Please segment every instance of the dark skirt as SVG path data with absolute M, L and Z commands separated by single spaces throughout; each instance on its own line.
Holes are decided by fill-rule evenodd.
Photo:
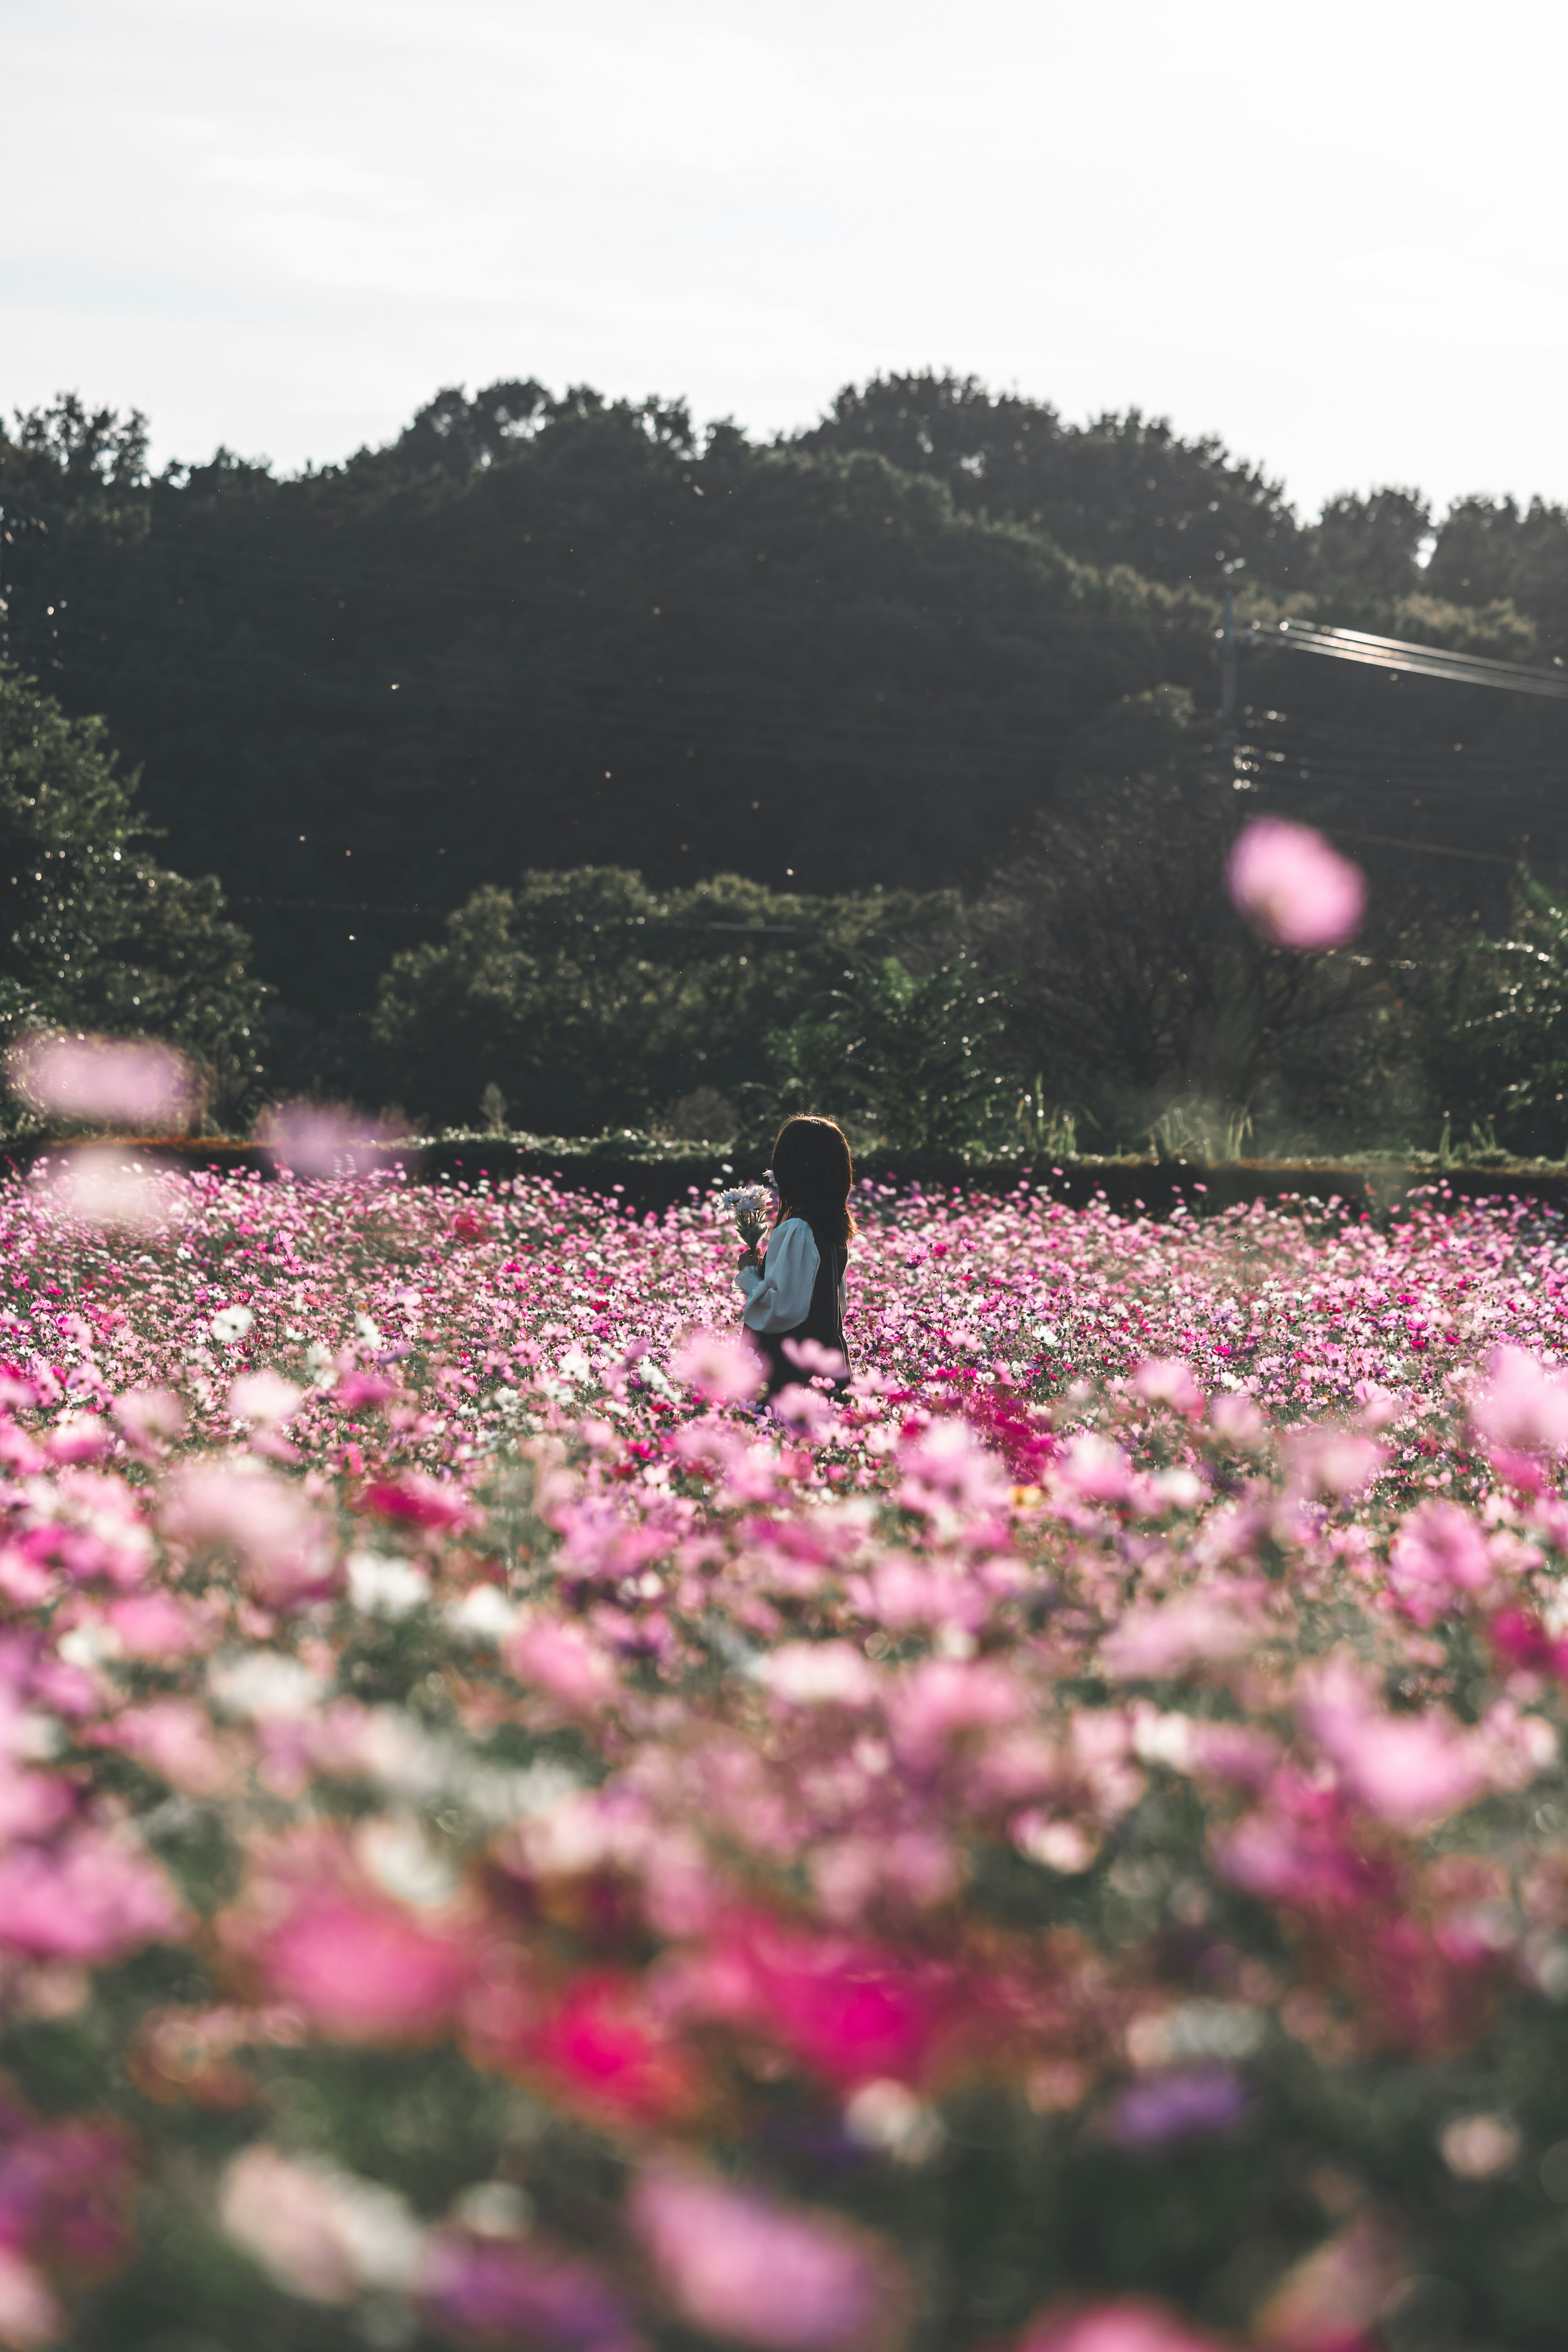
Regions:
M 808 1382 L 812 1375 L 790 1360 L 784 1350 L 784 1341 L 811 1339 L 839 1353 L 848 1364 L 840 1303 L 840 1289 L 848 1254 L 841 1245 L 823 1248 L 819 1243 L 819 1264 L 808 1312 L 803 1322 L 786 1331 L 764 1333 L 747 1328 L 745 1335 L 763 1357 L 768 1366 L 767 1395 L 771 1398 L 787 1384 Z M 836 1391 L 847 1386 L 847 1373 L 833 1382 Z

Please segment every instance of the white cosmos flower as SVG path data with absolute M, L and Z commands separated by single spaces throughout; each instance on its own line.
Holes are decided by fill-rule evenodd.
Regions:
M 252 1328 L 255 1318 L 253 1310 L 242 1306 L 230 1306 L 220 1310 L 211 1318 L 208 1328 L 215 1339 L 226 1346 L 241 1340 Z

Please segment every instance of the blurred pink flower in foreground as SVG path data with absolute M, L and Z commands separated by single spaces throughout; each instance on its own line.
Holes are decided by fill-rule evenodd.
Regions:
M 44 1115 L 86 1124 L 160 1130 L 187 1120 L 196 1099 L 195 1076 L 185 1057 L 172 1047 L 150 1042 L 114 1040 L 99 1035 L 34 1035 L 18 1040 L 6 1053 L 5 1072 L 10 1087 L 33 1109 Z
M 1515 1346 L 1502 1345 L 1493 1350 L 1487 1361 L 1485 1384 L 1470 1398 L 1469 1417 L 1476 1431 L 1490 1444 L 1520 1455 L 1555 1453 L 1568 1446 L 1568 1379 L 1560 1373 L 1549 1373 L 1534 1357 Z
M 778 2352 L 861 2352 L 896 2341 L 905 2332 L 891 2259 L 875 2241 L 837 2218 L 784 2205 L 756 2191 L 737 2189 L 702 2174 L 670 2168 L 647 2171 L 633 2192 L 630 2219 L 680 2317 L 705 2333 Z
M 468 1985 L 472 1964 L 468 1948 L 458 1930 L 422 1922 L 401 1906 L 366 1891 L 305 1885 L 289 1889 L 287 1913 L 253 1936 L 243 1917 L 231 1917 L 231 1940 L 255 1960 L 272 1996 L 301 2011 L 326 2033 L 353 2042 L 410 2042 L 435 2037 L 449 2028 Z M 265 1900 L 275 1900 L 275 1889 L 266 1889 Z
M 737 1402 L 754 1397 L 763 1386 L 766 1370 L 757 1351 L 732 1334 L 711 1330 L 699 1330 L 689 1334 L 669 1360 L 672 1377 L 693 1389 L 700 1396 L 716 1402 Z
M 383 1123 L 346 1107 L 292 1101 L 271 1107 L 258 1123 L 257 1138 L 268 1150 L 277 1164 L 300 1176 L 319 1177 L 345 1172 L 345 1159 L 355 1151 L 388 1140 L 389 1131 Z
M 332 1591 L 342 1580 L 327 1523 L 300 1488 L 272 1475 L 194 1464 L 168 1482 L 162 1515 L 163 1530 L 172 1542 L 190 1551 L 229 1550 L 238 1558 L 252 1594 L 268 1608 L 292 1608 Z
M 1017 2352 L 1218 2352 L 1218 2339 L 1188 2327 L 1163 2306 L 1142 2298 L 1120 2299 L 1090 2306 L 1069 2306 L 1041 2315 L 1029 2328 Z
M 1227 882 L 1232 900 L 1263 938 L 1277 945 L 1302 950 L 1323 950 L 1342 945 L 1355 934 L 1364 916 L 1366 892 L 1364 876 L 1314 830 L 1277 817 L 1260 817 L 1249 824 L 1236 842 L 1227 859 Z
M 1406 1834 L 1421 1833 L 1473 1801 L 1489 1784 L 1487 1764 L 1479 1741 L 1441 1709 L 1397 1717 L 1378 1708 L 1365 1683 L 1347 1661 L 1336 1658 L 1303 1676 L 1297 1706 L 1304 1727 L 1322 1754 L 1332 1762 L 1347 1792 L 1373 1814 Z
M 132 1232 L 149 1232 L 183 1223 L 190 1202 L 184 1188 L 173 1175 L 130 1161 L 123 1148 L 80 1149 L 65 1156 L 49 1187 L 53 1198 L 62 1213 L 85 1223 Z

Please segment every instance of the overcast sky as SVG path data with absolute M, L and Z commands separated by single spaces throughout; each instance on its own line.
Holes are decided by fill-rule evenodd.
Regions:
M 814 418 L 843 383 L 877 371 L 946 365 L 1052 402 L 1069 418 L 1134 404 L 1266 463 L 1306 512 L 1336 488 L 1411 482 L 1442 499 L 1474 489 L 1568 498 L 1568 183 L 1563 157 L 1568 11 L 1523 0 L 1321 0 L 1311 8 L 1228 0 L 795 0 L 776 8 L 697 0 L 0 0 L 5 233 L 0 244 L 0 406 L 31 406 L 62 388 L 150 414 L 158 458 L 229 447 L 289 467 L 388 437 L 437 386 L 516 376 L 690 398 L 695 413 L 769 432 Z

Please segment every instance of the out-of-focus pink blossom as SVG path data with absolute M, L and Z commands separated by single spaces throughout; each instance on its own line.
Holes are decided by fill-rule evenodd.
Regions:
M 879 1675 L 862 1653 L 845 1642 L 801 1643 L 784 1644 L 766 1655 L 758 1668 L 761 1678 L 778 1697 L 794 1706 L 836 1705 L 859 1707 L 871 1704 L 879 1695 Z
M 1321 950 L 1343 945 L 1358 931 L 1365 912 L 1366 887 L 1363 874 L 1313 829 L 1282 819 L 1266 816 L 1253 820 L 1238 837 L 1227 858 L 1226 876 L 1232 900 L 1261 936 L 1275 945 L 1307 950 Z
M 781 1344 L 784 1358 L 807 1378 L 819 1377 L 840 1381 L 847 1375 L 847 1364 L 843 1353 L 809 1338 L 798 1339 L 785 1338 Z
M 1163 1602 L 1149 1602 L 1130 1611 L 1100 1643 L 1100 1654 L 1103 1671 L 1118 1681 L 1157 1679 L 1178 1675 L 1205 1665 L 1223 1665 L 1241 1655 L 1258 1642 L 1258 1620 L 1224 1599 L 1195 1593 Z
M 359 1889 L 308 1881 L 289 1887 L 282 1916 L 255 1923 L 237 1919 L 230 1935 L 258 1969 L 271 1998 L 300 2009 L 326 2034 L 354 2042 L 416 2042 L 435 2037 L 449 2026 L 461 2005 L 471 1974 L 472 1950 L 458 1929 L 431 1925 L 392 1901 Z
M 698 2173 L 671 2168 L 645 2171 L 632 2193 L 630 2218 L 666 2294 L 679 2317 L 705 2333 L 773 2352 L 875 2352 L 901 2339 L 909 2325 L 893 2258 L 878 2242 L 835 2216 L 794 2207 Z
M 1174 1357 L 1145 1360 L 1136 1367 L 1133 1377 L 1135 1391 L 1147 1401 L 1166 1402 L 1182 1414 L 1191 1415 L 1202 1412 L 1206 1400 L 1186 1360 Z
M 524 1685 L 539 1687 L 574 1714 L 597 1712 L 614 1701 L 617 1680 L 613 1661 L 577 1627 L 540 1616 L 523 1624 L 504 1643 L 503 1653 L 509 1668 Z
M 1493 1573 L 1483 1530 L 1472 1515 L 1454 1504 L 1432 1498 L 1419 1506 L 1404 1523 L 1391 1550 L 1390 1582 L 1415 1622 L 1428 1626 L 1466 1595 L 1482 1591 L 1491 1583 Z
M 185 1929 L 181 1909 L 161 1868 L 130 1835 L 83 1822 L 49 1846 L 17 1843 L 0 1854 L 0 1948 L 43 1958 L 68 1959 L 99 1966 L 122 1958 L 150 1942 L 177 1939 Z
M 650 2002 L 645 1979 L 630 1970 L 605 1968 L 584 1969 L 540 1998 L 517 2032 L 491 2048 L 491 2055 L 533 2082 L 542 2081 L 565 2104 L 605 2126 L 667 2126 L 689 2119 L 701 2105 L 703 2084 L 697 2061 Z
M 1387 1449 L 1367 1435 L 1326 1423 L 1290 1432 L 1286 1446 L 1291 1486 L 1299 1494 L 1335 1497 L 1362 1494 L 1389 1460 Z
M 83 1124 L 162 1131 L 186 1121 L 197 1099 L 194 1074 L 185 1057 L 170 1046 L 146 1042 L 112 1039 L 98 1035 L 54 1034 L 23 1037 L 8 1050 L 5 1067 L 8 1083 L 28 1106 L 42 1115 Z
M 1131 2296 L 1091 2305 L 1067 2305 L 1041 2314 L 1031 2323 L 1016 2352 L 1222 2352 L 1220 2339 L 1182 2323 L 1164 2305 Z
M 1556 1454 L 1568 1447 L 1568 1375 L 1550 1372 L 1524 1349 L 1505 1344 L 1491 1351 L 1487 1362 L 1485 1381 L 1469 1400 L 1469 1417 L 1481 1438 L 1510 1454 L 1528 1455 Z
M 188 1197 L 177 1179 L 130 1160 L 123 1148 L 90 1147 L 68 1152 L 55 1171 L 50 1189 L 52 1201 L 62 1216 L 129 1234 L 151 1233 L 182 1223 L 189 1209 Z
M 670 1357 L 670 1375 L 706 1399 L 727 1403 L 740 1402 L 755 1397 L 765 1384 L 766 1370 L 757 1351 L 733 1334 L 706 1328 L 689 1335 Z
M 1346 1663 L 1335 1661 L 1304 1678 L 1297 1704 L 1304 1727 L 1322 1754 L 1331 1761 L 1352 1799 L 1394 1827 L 1412 1834 L 1427 1829 L 1475 1801 L 1488 1785 L 1488 1769 L 1475 1739 L 1440 1710 L 1397 1717 L 1377 1707 L 1361 1677 Z
M 877 2079 L 917 2085 L 942 2062 L 962 2017 L 963 1997 L 952 1969 L 938 1963 L 904 1962 L 894 1951 L 851 1935 L 810 1935 L 756 1916 L 731 1918 L 715 1943 L 712 1969 L 700 1978 L 699 2007 L 753 2028 L 777 2042 L 824 2079 L 847 2088 Z
M 1379 2317 L 1408 2268 L 1398 2232 L 1385 2217 L 1367 2211 L 1356 2217 L 1285 2272 L 1251 2319 L 1247 2335 L 1261 2352 L 1358 2352 L 1380 2340 Z
M 233 1420 L 267 1425 L 286 1423 L 295 1413 L 303 1401 L 304 1391 L 268 1368 L 243 1375 L 231 1385 L 228 1397 L 228 1412 Z
M 0 2242 L 0 2343 L 14 2352 L 27 2352 L 58 2342 L 68 2333 L 68 2317 L 40 2270 L 15 2250 Z
M 375 1146 L 387 1140 L 391 1132 L 384 1123 L 347 1107 L 324 1105 L 300 1100 L 273 1106 L 257 1123 L 257 1136 L 279 1168 L 296 1175 L 315 1179 L 342 1173 L 355 1164 L 355 1155 L 374 1161 Z
M 477 1524 L 477 1514 L 458 1483 L 442 1481 L 412 1467 L 395 1475 L 375 1478 L 367 1485 L 360 1499 L 360 1507 L 374 1516 L 404 1521 L 422 1528 L 444 1532 Z
M 237 1556 L 250 1590 L 266 1606 L 293 1608 L 336 1589 L 342 1577 L 327 1522 L 299 1487 L 259 1469 L 195 1465 L 179 1471 L 166 1487 L 161 1518 L 170 1541 L 193 1554 L 218 1549 Z
M 174 1391 L 162 1386 L 130 1391 L 114 1399 L 111 1409 L 123 1432 L 143 1450 L 153 1450 L 161 1443 L 173 1443 L 183 1434 L 185 1425 L 184 1407 Z

